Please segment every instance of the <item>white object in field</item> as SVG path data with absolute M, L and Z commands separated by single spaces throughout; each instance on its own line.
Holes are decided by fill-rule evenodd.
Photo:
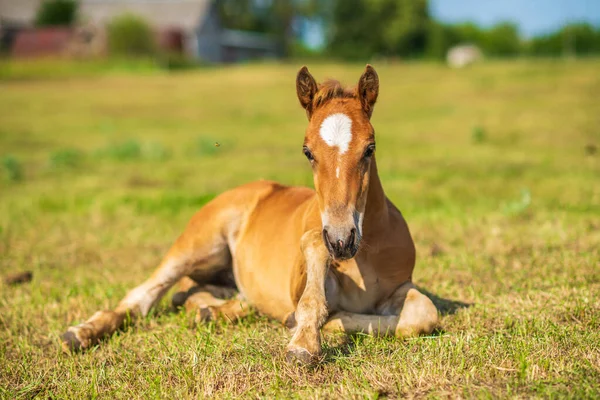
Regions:
M 482 52 L 477 46 L 468 44 L 466 45 L 458 45 L 453 47 L 448 50 L 446 59 L 449 66 L 456 68 L 460 68 L 478 61 L 482 58 Z

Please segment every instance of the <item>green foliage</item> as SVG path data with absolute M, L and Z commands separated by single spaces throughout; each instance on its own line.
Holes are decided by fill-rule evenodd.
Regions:
M 270 24 L 269 7 L 265 4 L 254 2 L 250 0 L 222 0 L 217 2 L 217 8 L 221 23 L 229 29 L 245 30 L 249 31 L 267 33 L 271 29 Z
M 221 0 L 216 3 L 221 23 L 226 27 L 230 29 L 244 30 L 268 34 L 279 42 L 286 56 L 290 54 L 294 42 L 292 24 L 295 18 L 313 16 L 320 12 L 323 13 L 325 7 L 317 0 L 305 0 L 301 2 L 293 0 L 259 1 L 248 0 Z
M 473 43 L 483 47 L 486 39 L 486 30 L 473 23 L 469 22 L 455 25 L 451 25 L 448 27 L 454 40 L 457 42 L 462 42 Z
M 90 77 L 114 74 L 131 73 L 141 73 L 146 75 L 162 73 L 159 65 L 153 60 L 149 58 L 110 58 L 78 60 L 49 58 L 50 59 L 17 59 L 3 60 L 0 64 L 0 82 L 4 80 L 29 80 L 50 79 L 52 80 L 79 77 Z
M 486 132 L 484 128 L 480 126 L 477 126 L 472 129 L 472 141 L 475 143 L 482 143 L 486 141 L 487 137 L 487 136 Z
M 189 209 L 196 210 L 217 196 L 213 193 L 209 193 L 198 195 L 186 195 L 178 193 L 165 192 L 157 196 L 143 196 L 135 195 L 127 196 L 121 200 L 121 204 L 131 205 L 137 214 L 142 214 L 155 215 L 159 214 L 168 215 L 174 215 L 178 213 L 183 209 Z
M 505 214 L 514 216 L 523 214 L 529 207 L 531 203 L 531 194 L 528 188 L 523 188 L 518 199 L 508 202 L 503 205 L 503 210 Z
M 201 137 L 197 139 L 194 147 L 192 149 L 192 154 L 201 157 L 205 157 L 214 155 L 221 150 L 221 144 L 209 138 L 205 137 Z
M 289 55 L 297 60 L 322 60 L 326 57 L 322 51 L 312 49 L 305 45 L 302 41 L 298 40 L 294 40 L 291 44 L 289 51 Z
M 158 57 L 158 63 L 161 68 L 170 71 L 175 71 L 188 70 L 200 67 L 203 64 L 185 55 L 176 53 L 166 53 L 162 54 Z
M 172 152 L 167 148 L 158 142 L 150 142 L 142 144 L 138 141 L 133 139 L 130 139 L 125 141 L 108 145 L 107 146 L 96 151 L 95 155 L 99 158 L 103 158 L 108 160 L 121 161 L 134 161 L 138 160 L 157 161 L 165 161 L 171 158 Z
M 109 51 L 114 55 L 131 56 L 137 57 L 142 56 L 153 56 L 156 52 L 156 46 L 154 33 L 149 25 L 140 17 L 130 14 L 124 14 L 116 18 L 108 24 L 107 30 Z
M 79 166 L 83 158 L 83 153 L 76 149 L 64 149 L 53 152 L 50 156 L 49 163 L 52 168 L 73 168 Z
M 329 22 L 331 30 L 327 54 L 350 60 L 363 60 L 377 56 L 410 58 L 424 56 L 436 59 L 444 59 L 449 48 L 458 44 L 471 43 L 482 49 L 484 55 L 495 57 L 513 57 L 522 54 L 539 55 L 584 54 L 600 54 L 600 28 L 595 30 L 590 24 L 570 24 L 553 34 L 533 39 L 529 42 L 524 41 L 520 36 L 517 25 L 510 22 L 501 22 L 487 29 L 473 23 L 445 24 L 430 18 L 426 0 L 337 0 L 333 3 L 332 16 Z
M 447 26 L 432 20 L 428 27 L 428 37 L 426 49 L 426 55 L 427 57 L 440 60 L 445 58 L 447 50 L 457 41 L 450 35 L 454 32 Z
M 142 153 L 141 146 L 139 142 L 135 140 L 130 140 L 123 142 L 109 145 L 102 149 L 97 152 L 98 156 L 119 161 L 124 161 L 135 160 L 141 158 Z
M 328 45 L 329 48 L 328 53 L 349 60 L 364 58 L 369 58 L 381 52 L 382 52 L 382 34 L 381 29 L 378 25 L 372 26 L 376 21 L 377 16 L 374 10 L 367 10 L 364 0 L 337 0 L 334 4 L 333 18 L 332 23 L 332 37 Z
M 442 59 L 444 58 L 448 49 L 455 45 L 468 43 L 477 45 L 483 52 L 486 55 L 498 57 L 506 57 L 518 55 L 522 52 L 522 45 L 516 25 L 506 22 L 499 23 L 486 30 L 472 23 L 465 23 L 453 25 L 446 25 L 436 22 L 432 22 L 429 27 L 427 42 L 427 55 L 433 58 Z
M 426 48 L 429 23 L 431 19 L 428 10 L 427 0 L 396 0 L 389 3 L 382 12 L 390 12 L 389 22 L 384 23 L 384 42 L 386 50 L 391 54 L 409 57 L 422 56 Z
M 332 36 L 329 46 L 329 52 L 333 55 L 347 59 L 362 59 L 377 56 L 397 56 L 412 57 L 421 55 L 425 52 L 430 19 L 426 0 L 337 0 L 334 4 L 332 22 Z
M 11 181 L 20 181 L 23 177 L 23 169 L 20 161 L 16 158 L 10 155 L 6 155 L 1 159 L 1 163 L 4 175 L 6 180 Z
M 216 2 L 217 10 L 221 24 L 228 29 L 243 30 L 254 32 L 264 33 L 276 39 L 281 46 L 285 55 L 294 55 L 295 46 L 293 23 L 302 19 L 318 19 L 322 21 L 328 19 L 330 12 L 330 2 L 318 0 L 283 0 L 267 1 L 245 0 L 221 0 Z
M 600 54 L 600 28 L 596 29 L 590 25 L 585 23 L 567 25 L 554 33 L 544 35 L 525 41 L 520 37 L 517 26 L 506 22 L 500 23 L 486 30 L 471 23 L 452 25 L 445 25 L 435 22 L 430 25 L 428 37 L 428 55 L 434 58 L 442 58 L 451 46 L 461 43 L 472 43 L 477 45 L 482 49 L 484 54 L 497 57 L 511 57 L 523 54 L 538 56 L 583 55 Z
M 583 22 L 578 24 L 571 24 L 566 26 L 554 33 L 533 38 L 526 46 L 527 54 L 538 56 L 579 55 L 600 54 L 600 28 L 595 29 L 590 25 Z
M 495 25 L 487 31 L 486 30 L 481 44 L 484 54 L 503 57 L 510 56 L 514 56 L 520 53 L 521 49 L 521 43 L 518 31 L 516 25 L 506 22 Z
M 41 2 L 41 3 L 37 11 L 35 22 L 36 26 L 69 26 L 75 21 L 77 12 L 78 3 L 74 0 L 49 0 Z
M 152 161 L 164 161 L 170 159 L 172 154 L 170 150 L 164 147 L 161 143 L 156 142 L 152 142 L 145 145 L 142 149 L 142 154 L 145 159 Z

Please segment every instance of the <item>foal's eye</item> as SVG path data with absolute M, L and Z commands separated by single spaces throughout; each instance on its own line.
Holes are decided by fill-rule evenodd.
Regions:
M 366 149 L 364 153 L 363 158 L 366 159 L 370 158 L 373 154 L 375 150 L 375 146 L 374 144 L 370 144 Z
M 303 152 L 309 161 L 314 161 L 314 157 L 310 150 L 309 151 L 308 147 L 304 146 L 303 148 Z

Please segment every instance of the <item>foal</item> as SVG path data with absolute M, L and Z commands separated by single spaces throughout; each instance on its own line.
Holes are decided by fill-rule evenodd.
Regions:
M 403 337 L 431 332 L 438 323 L 437 309 L 429 298 L 420 293 L 411 282 L 416 252 L 404 217 L 386 197 L 378 176 L 375 155 L 375 136 L 370 120 L 378 95 L 379 81 L 375 70 L 368 64 L 355 89 L 345 89 L 336 81 L 331 80 L 318 85 L 305 66 L 299 71 L 296 82 L 297 96 L 309 119 L 304 141 L 303 151 L 313 172 L 315 190 L 299 187 L 287 187 L 274 182 L 258 181 L 224 192 L 198 211 L 151 277 L 142 284 L 129 292 L 114 310 L 98 312 L 82 324 L 70 328 L 62 336 L 64 349 L 85 349 L 119 329 L 127 318 L 146 314 L 176 282 L 180 281 L 180 291 L 173 298 L 174 304 L 196 311 L 197 322 L 222 317 L 234 320 L 245 315 L 251 305 L 261 313 L 284 322 L 294 332 L 286 351 L 288 359 L 309 363 L 321 353 L 320 329 Z M 221 283 L 231 277 L 239 294 Z

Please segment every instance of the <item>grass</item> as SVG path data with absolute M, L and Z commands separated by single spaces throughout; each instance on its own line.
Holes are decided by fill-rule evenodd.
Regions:
M 7 80 L 28 80 L 67 79 L 100 76 L 101 75 L 119 75 L 135 73 L 138 74 L 157 74 L 161 72 L 161 66 L 157 61 L 150 58 L 142 58 L 122 59 L 118 58 L 91 60 L 80 60 L 74 61 L 57 58 L 49 58 L 39 59 L 33 59 L 11 60 L 9 61 L 0 59 L 0 81 Z
M 19 181 L 22 177 L 22 167 L 19 161 L 15 158 L 9 155 L 5 155 L 1 160 L 2 164 L 2 168 L 4 177 L 7 181 Z
M 282 326 L 256 314 L 236 324 L 218 323 L 192 328 L 188 314 L 170 312 L 166 298 L 152 314 L 83 355 L 69 356 L 60 353 L 58 335 L 98 310 L 113 307 L 126 292 L 149 275 L 194 211 L 223 190 L 258 178 L 276 179 L 289 184 L 311 185 L 312 176 L 300 150 L 306 121 L 294 95 L 295 65 L 253 65 L 177 73 L 70 73 L 69 67 L 50 77 L 31 69 L 23 73 L 4 65 L 0 88 L 0 154 L 5 179 L 0 179 L 0 274 L 32 270 L 32 283 L 0 289 L 0 398 L 118 398 L 277 397 L 310 398 L 483 397 L 543 397 L 600 398 L 600 154 L 591 150 L 600 146 L 599 60 L 571 61 L 490 62 L 459 71 L 431 64 L 376 65 L 383 86 L 373 120 L 377 132 L 379 169 L 388 196 L 401 208 L 411 227 L 419 255 L 414 279 L 442 308 L 442 329 L 437 335 L 402 341 L 361 336 L 326 336 L 324 362 L 312 370 L 286 365 L 282 351 L 290 336 Z M 312 72 L 319 78 L 334 77 L 355 83 L 364 65 L 318 64 Z

